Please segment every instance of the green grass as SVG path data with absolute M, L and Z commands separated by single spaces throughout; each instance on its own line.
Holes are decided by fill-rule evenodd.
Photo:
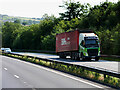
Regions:
M 100 57 L 101 60 L 105 60 L 112 61 L 120 61 L 120 58 L 108 57 Z

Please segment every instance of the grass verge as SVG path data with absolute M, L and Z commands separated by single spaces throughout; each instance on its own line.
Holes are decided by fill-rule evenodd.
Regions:
M 105 60 L 112 61 L 119 61 L 120 63 L 120 58 L 108 57 L 100 57 L 101 60 Z

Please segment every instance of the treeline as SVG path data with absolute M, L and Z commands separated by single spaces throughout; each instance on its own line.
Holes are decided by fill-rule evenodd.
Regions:
M 9 47 L 13 49 L 22 49 L 41 50 L 55 50 L 55 37 L 57 33 L 67 32 L 73 29 L 79 28 L 80 29 L 86 28 L 94 30 L 94 32 L 96 32 L 100 39 L 101 43 L 101 50 L 103 54 L 115 54 L 120 55 L 120 0 L 118 3 L 106 2 L 102 3 L 99 5 L 92 7 L 89 4 L 85 4 L 83 5 L 78 2 L 64 2 L 62 6 L 59 6 L 66 9 L 66 12 L 60 13 L 60 17 L 58 18 L 57 18 L 53 16 L 44 15 L 44 19 L 38 24 L 34 24 L 29 26 L 24 26 L 17 23 L 9 22 L 4 23 L 4 24 L 2 27 L 2 33 L 3 37 L 2 39 L 3 43 L 3 47 Z

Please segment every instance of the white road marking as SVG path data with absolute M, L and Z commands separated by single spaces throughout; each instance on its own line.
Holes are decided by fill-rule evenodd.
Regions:
M 26 83 L 25 81 L 24 83 Z
M 98 88 L 103 88 L 103 87 L 90 83 L 79 79 L 75 77 L 70 76 L 70 75 L 59 72 L 52 70 L 42 67 L 40 67 L 36 66 L 36 67 L 41 68 L 48 71 L 55 73 L 59 75 L 61 75 L 69 78 L 77 81 L 85 83 Z
M 34 88 L 32 88 L 32 90 L 37 90 Z
M 3 69 L 7 71 L 9 69 L 5 68 Z
M 80 79 L 67 74 L 65 74 L 61 72 L 55 71 L 51 69 L 47 68 L 37 65 L 36 65 L 33 63 L 34 64 L 27 62 L 16 59 L 11 58 L 11 60 L 13 60 L 27 64 L 40 68 L 46 70 L 50 72 L 56 73 L 56 74 L 64 76 L 74 80 L 82 82 L 90 85 L 98 88 L 103 88 L 103 87 L 93 84 L 83 80 L 80 80 Z M 9 56 L 8 58 L 10 59 Z M 17 77 L 19 77 L 18 75 Z M 15 77 L 16 77 L 16 76 L 15 75 Z
M 19 76 L 17 75 L 15 75 L 13 76 L 19 79 Z

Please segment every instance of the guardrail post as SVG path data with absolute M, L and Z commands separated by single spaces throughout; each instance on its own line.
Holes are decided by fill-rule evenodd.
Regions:
M 108 75 L 104 74 L 104 82 L 108 82 L 106 80 L 107 76 Z
M 104 74 L 104 80 L 106 78 L 106 74 Z

